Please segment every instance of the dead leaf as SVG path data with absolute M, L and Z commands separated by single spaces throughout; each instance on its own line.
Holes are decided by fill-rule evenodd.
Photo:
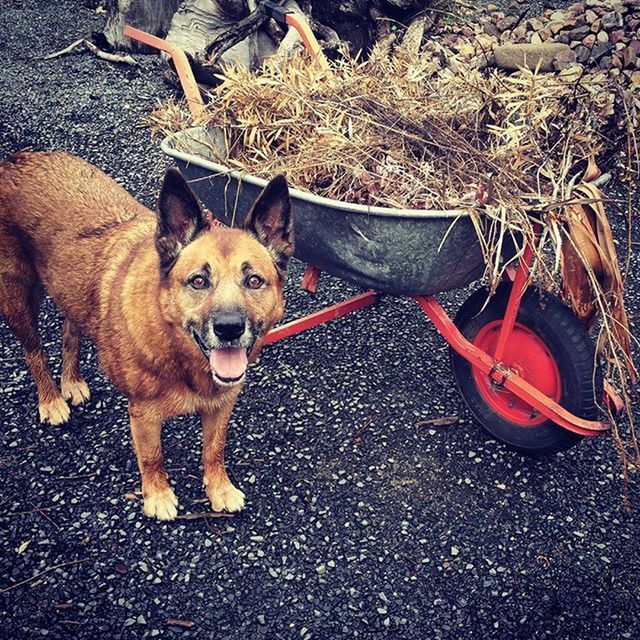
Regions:
M 594 290 L 594 279 L 604 296 L 612 317 L 611 332 L 624 356 L 627 370 L 631 380 L 635 382 L 637 373 L 631 354 L 629 324 L 623 301 L 624 287 L 618 263 L 612 232 L 604 208 L 602 191 L 592 183 L 583 183 L 575 187 L 574 194 L 579 200 L 565 207 L 565 216 L 568 238 L 562 245 L 562 274 L 564 291 L 570 298 L 572 308 L 581 321 L 588 327 L 592 326 L 598 313 L 597 294 Z
M 121 574 L 125 574 L 129 571 L 128 570 L 127 566 L 122 563 L 116 563 L 114 566 L 115 571 Z
M 588 161 L 588 164 L 583 178 L 582 179 L 584 183 L 593 182 L 602 175 L 602 173 L 596 162 L 594 154 L 590 154 Z
M 483 184 L 478 184 L 475 195 L 476 201 L 481 205 L 486 205 L 490 200 L 491 196 L 489 192 L 489 188 Z
M 26 550 L 29 546 L 31 542 L 31 538 L 30 540 L 25 541 L 18 546 L 17 550 L 17 554 L 20 555 L 26 551 Z

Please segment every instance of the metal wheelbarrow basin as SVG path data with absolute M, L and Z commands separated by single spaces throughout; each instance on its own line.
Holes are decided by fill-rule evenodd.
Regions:
M 296 189 L 291 189 L 297 258 L 323 271 L 366 288 L 398 295 L 428 295 L 465 286 L 481 277 L 484 270 L 483 256 L 470 215 L 466 210 L 447 210 L 441 211 L 396 209 L 348 203 L 322 197 Z M 219 221 L 229 226 L 241 226 L 245 215 L 268 180 L 224 167 L 220 159 L 226 157 L 224 137 L 219 129 L 196 127 L 168 136 L 162 143 L 162 150 L 174 160 L 200 199 Z

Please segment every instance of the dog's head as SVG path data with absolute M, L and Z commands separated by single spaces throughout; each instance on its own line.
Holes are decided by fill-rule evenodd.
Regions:
M 166 319 L 189 337 L 207 359 L 215 382 L 221 385 L 232 385 L 242 382 L 249 359 L 257 353 L 265 333 L 282 317 L 284 306 L 282 293 L 288 261 L 293 252 L 293 237 L 291 207 L 287 183 L 283 176 L 277 176 L 264 189 L 245 218 L 243 230 L 211 226 L 191 189 L 179 172 L 171 168 L 166 174 L 159 199 L 156 247 L 160 259 L 161 305 Z

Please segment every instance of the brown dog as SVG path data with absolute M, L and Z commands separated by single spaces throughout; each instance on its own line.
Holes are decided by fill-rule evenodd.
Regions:
M 244 230 L 211 227 L 190 187 L 176 170 L 168 170 L 161 190 L 157 215 L 141 205 L 109 177 L 87 162 L 64 153 L 18 153 L 0 164 L 0 311 L 24 348 L 27 365 L 37 385 L 40 420 L 60 425 L 70 417 L 66 399 L 76 406 L 89 398 L 89 390 L 79 371 L 80 335 L 85 334 L 97 344 L 101 366 L 120 391 L 128 397 L 132 435 L 142 480 L 145 515 L 168 521 L 177 515 L 177 502 L 162 464 L 161 431 L 163 421 L 182 414 L 200 413 L 203 429 L 204 484 L 214 510 L 238 511 L 244 506 L 244 494 L 232 485 L 225 470 L 223 456 L 228 420 L 245 377 L 246 364 L 257 356 L 267 330 L 284 314 L 282 291 L 287 262 L 293 251 L 292 224 L 287 184 L 282 175 L 273 179 L 260 195 L 246 219 Z M 63 314 L 63 363 L 60 392 L 52 378 L 36 327 L 42 284 Z

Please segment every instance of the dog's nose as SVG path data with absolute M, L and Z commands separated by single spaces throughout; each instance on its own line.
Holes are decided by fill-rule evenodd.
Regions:
M 213 318 L 213 330 L 216 336 L 221 340 L 230 342 L 239 338 L 244 333 L 245 327 L 245 319 L 240 313 L 234 312 L 218 312 Z

